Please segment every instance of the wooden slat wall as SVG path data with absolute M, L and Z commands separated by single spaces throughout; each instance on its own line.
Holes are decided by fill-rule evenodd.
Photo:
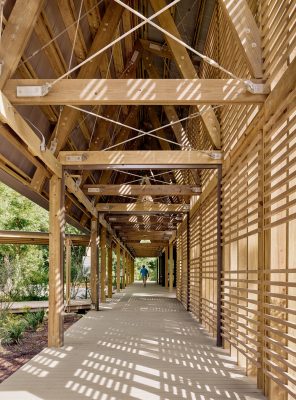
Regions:
M 177 298 L 184 306 L 187 310 L 187 303 L 188 295 L 187 291 L 188 283 L 187 255 L 187 254 L 187 216 L 179 226 L 177 232 Z
M 201 261 L 201 242 L 202 238 L 201 231 L 201 208 L 199 207 L 190 217 L 190 288 L 189 305 L 189 309 L 198 320 L 202 323 L 201 302 L 201 297 L 202 295 L 201 290 L 202 286 L 201 283 L 202 276 Z
M 203 324 L 211 334 L 216 335 L 216 330 L 217 320 L 216 316 L 217 312 L 217 205 L 216 190 L 213 190 L 203 203 L 201 209 L 201 240 L 202 280 L 201 278 L 202 286 L 201 291 L 202 295 L 201 300 L 202 306 L 201 311 Z
M 222 316 L 224 345 L 249 375 L 257 376 L 257 384 L 271 400 L 290 400 L 296 398 L 296 131 L 296 90 L 279 104 L 277 112 L 265 120 L 264 107 L 252 106 L 226 106 L 216 111 L 220 121 L 224 156 L 222 194 L 223 273 L 222 284 Z M 215 228 L 215 201 L 214 192 L 197 207 L 194 201 L 190 221 L 190 262 L 189 309 L 209 331 L 215 334 L 216 292 L 216 251 L 214 242 Z M 247 0 L 262 34 L 264 78 L 272 90 L 281 78 L 295 56 L 296 5 L 294 0 Z M 205 52 L 240 77 L 249 78 L 250 73 L 226 19 L 218 3 L 211 25 Z M 198 135 L 196 142 L 200 148 L 211 148 L 201 121 L 187 125 L 192 136 Z M 220 72 L 203 63 L 199 73 L 201 77 L 210 78 L 224 77 Z M 204 188 L 208 185 L 213 173 L 208 171 L 201 175 Z M 181 241 L 182 235 L 179 228 L 178 238 L 179 242 L 178 253 L 186 244 Z
M 248 146 L 248 150 L 235 160 L 223 178 L 222 204 L 223 232 L 223 277 L 222 281 L 223 303 L 222 307 L 223 333 L 225 344 L 241 366 L 245 367 L 249 375 L 256 375 L 257 369 L 260 365 L 260 332 L 259 328 L 260 318 L 259 299 L 260 281 L 259 254 L 258 250 L 261 226 L 261 180 L 262 132 L 257 132 Z
M 296 104 L 296 90 L 286 101 L 286 107 L 274 116 L 270 122 L 265 125 L 264 138 L 264 223 L 266 250 L 264 293 L 265 308 L 264 321 L 264 354 L 263 365 L 265 374 L 269 379 L 266 383 L 266 393 L 276 393 L 278 399 L 285 399 L 285 393 L 290 393 L 291 398 L 295 398 L 296 388 L 296 257 L 295 249 L 296 245 Z

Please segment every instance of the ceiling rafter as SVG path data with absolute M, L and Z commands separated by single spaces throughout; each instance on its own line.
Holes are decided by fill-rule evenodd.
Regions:
M 182 77 L 187 79 L 198 78 L 198 76 L 194 66 L 186 49 L 182 46 L 174 41 L 170 37 L 166 36 L 166 40 L 172 52 L 174 59 Z M 202 119 L 209 135 L 210 139 L 214 146 L 218 149 L 221 147 L 220 130 L 220 125 L 214 112 L 211 107 L 199 106 L 197 111 L 203 111 Z M 181 38 L 180 34 L 172 17 L 169 11 L 166 11 L 157 17 L 161 27 L 164 28 L 175 36 Z M 165 0 L 149 0 L 152 7 L 155 12 L 164 7 L 165 3 Z
M 2 64 L 2 69 L 0 77 L 0 89 L 2 89 L 8 79 L 12 76 L 15 71 L 27 44 L 29 40 L 37 19 L 41 11 L 44 1 L 42 0 L 17 0 L 9 18 L 8 22 L 5 28 L 1 39 L 0 48 L 0 60 Z M 7 51 L 7 45 L 9 42 L 9 51 Z

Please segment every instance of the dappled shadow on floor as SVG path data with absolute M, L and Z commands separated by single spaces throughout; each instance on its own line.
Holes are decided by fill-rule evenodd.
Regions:
M 138 399 L 143 400 L 178 400 L 182 399 L 203 400 L 252 400 L 264 398 L 256 388 L 228 356 L 224 351 L 215 347 L 213 341 L 204 334 L 201 328 L 184 309 L 176 299 L 167 297 L 165 289 L 150 284 L 144 290 L 139 284 L 127 289 L 125 295 L 120 294 L 110 307 L 101 312 L 90 312 L 68 330 L 65 347 L 57 350 L 46 349 L 0 386 L 0 399 L 85 399 L 118 400 Z M 21 395 L 19 391 L 27 392 Z

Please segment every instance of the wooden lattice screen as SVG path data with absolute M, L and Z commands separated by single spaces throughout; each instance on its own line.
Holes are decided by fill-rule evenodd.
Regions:
M 224 106 L 216 111 L 220 120 L 222 145 L 224 155 L 222 193 L 222 228 L 223 250 L 222 299 L 222 332 L 225 346 L 249 375 L 257 376 L 258 385 L 270 399 L 289 400 L 296 398 L 296 130 L 296 90 L 280 100 L 277 107 L 272 112 L 266 107 L 239 105 Z M 217 288 L 216 273 L 216 199 L 214 191 L 193 206 L 190 215 L 189 309 L 210 333 L 216 334 L 216 292 Z M 248 0 L 250 8 L 261 31 L 262 41 L 264 78 L 272 92 L 295 57 L 295 20 L 296 6 L 294 0 L 264 0 L 260 2 Z M 233 32 L 218 2 L 213 17 L 205 49 L 206 54 L 213 57 L 221 64 L 239 76 L 246 78 L 251 77 L 243 55 L 236 43 Z M 188 126 L 200 148 L 209 148 L 208 137 L 201 122 Z M 207 78 L 222 78 L 227 76 L 203 63 L 198 75 Z M 209 187 L 214 173 L 207 171 L 201 175 L 203 188 Z M 181 277 L 187 268 L 183 256 L 178 258 L 184 272 L 178 276 L 177 289 L 181 292 Z M 184 252 L 183 228 L 178 231 L 178 251 Z

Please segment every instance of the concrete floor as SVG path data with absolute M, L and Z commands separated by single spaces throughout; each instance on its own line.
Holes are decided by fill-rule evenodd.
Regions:
M 131 399 L 150 400 L 179 400 L 183 399 L 198 400 L 261 400 L 266 398 L 256 388 L 255 384 L 250 381 L 223 350 L 216 348 L 213 340 L 208 337 L 197 323 L 175 298 L 175 294 L 170 294 L 163 288 L 150 282 L 145 289 L 138 282 L 126 289 L 123 293 L 117 294 L 111 302 L 105 304 L 101 312 L 91 311 L 68 330 L 65 339 L 65 346 L 61 349 L 45 349 L 0 385 L 0 400 L 38 400 L 42 399 L 63 400 L 72 399 L 127 400 Z

